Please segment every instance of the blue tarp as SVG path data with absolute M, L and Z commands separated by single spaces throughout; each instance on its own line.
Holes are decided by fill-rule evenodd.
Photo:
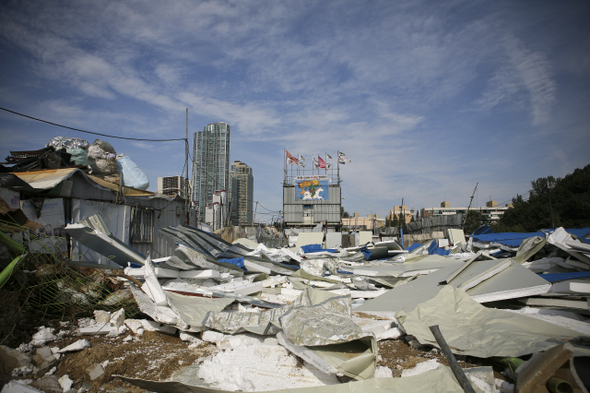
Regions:
M 541 236 L 539 237 L 545 238 L 545 233 L 538 231 L 540 232 L 524 233 L 509 232 L 497 233 L 492 233 L 477 235 L 473 235 L 473 241 L 479 241 L 489 243 L 498 243 L 503 244 L 510 247 L 519 247 L 523 240 L 536 236 Z
M 473 233 L 474 236 L 479 235 L 485 234 L 494 233 L 492 229 L 487 225 L 483 225 L 475 230 Z
M 423 245 L 419 243 L 414 243 L 405 250 L 410 251 L 411 251 Z
M 301 248 L 305 253 L 322 252 L 322 251 L 334 253 L 338 251 L 335 249 L 322 249 L 321 245 L 319 244 L 308 244 L 310 245 L 305 245 L 301 246 Z
M 557 282 L 559 281 L 575 279 L 590 278 L 590 271 L 584 271 L 582 272 L 575 272 L 561 273 L 557 273 L 539 274 L 539 276 L 547 281 L 552 282 Z
M 473 234 L 473 240 L 489 243 L 499 243 L 511 247 L 519 247 L 523 240 L 536 236 L 545 238 L 547 233 L 554 230 L 550 229 L 543 232 L 543 231 L 525 233 L 511 232 L 496 233 L 490 232 L 492 233 Z M 590 233 L 590 228 L 582 228 L 580 229 L 564 229 L 569 233 L 578 237 L 583 242 L 590 243 L 584 236 Z
M 364 247 L 359 250 L 364 254 L 365 258 L 367 261 L 370 260 L 372 253 L 367 247 Z
M 451 250 L 446 250 L 442 248 L 439 247 L 437 242 L 435 238 L 431 243 L 428 250 L 430 255 L 440 255 L 445 256 L 450 254 Z
M 247 271 L 247 269 L 244 264 L 244 257 L 237 257 L 239 258 L 223 259 L 218 259 L 219 262 L 231 263 L 241 268 L 246 271 Z

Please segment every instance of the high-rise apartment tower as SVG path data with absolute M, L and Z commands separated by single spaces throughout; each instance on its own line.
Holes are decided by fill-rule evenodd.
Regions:
M 198 204 L 199 220 L 204 219 L 206 206 L 212 202 L 213 194 L 217 191 L 228 190 L 229 182 L 230 130 L 230 125 L 224 122 L 208 124 L 203 131 L 198 131 L 194 135 L 193 157 L 194 157 L 192 177 L 193 181 L 193 201 Z
M 254 181 L 252 168 L 245 164 L 239 161 L 235 161 L 231 164 L 230 173 L 230 185 L 229 190 L 231 209 L 231 220 L 234 225 L 238 226 L 250 226 L 253 222 L 253 191 Z

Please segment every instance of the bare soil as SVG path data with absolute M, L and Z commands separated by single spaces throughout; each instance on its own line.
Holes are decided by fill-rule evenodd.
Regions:
M 66 374 L 74 382 L 74 389 L 84 388 L 88 392 L 125 392 L 138 393 L 147 391 L 122 381 L 117 375 L 159 381 L 167 380 L 183 367 L 193 364 L 200 359 L 203 360 L 217 350 L 216 346 L 205 342 L 195 345 L 181 340 L 178 335 L 169 335 L 157 332 L 146 332 L 141 336 L 133 336 L 133 334 L 125 334 L 115 337 L 101 336 L 83 337 L 75 335 L 66 335 L 46 345 L 62 348 L 85 337 L 90 343 L 90 348 L 77 352 L 65 353 L 60 359 L 54 375 L 58 378 Z M 437 350 L 428 348 L 420 349 L 413 348 L 401 340 L 387 340 L 379 342 L 379 366 L 385 366 L 391 369 L 394 376 L 399 376 L 402 370 L 412 368 L 419 363 L 432 359 L 436 359 L 443 364 L 447 364 L 446 358 Z M 98 365 L 103 365 L 104 374 L 95 380 L 90 379 L 90 370 Z M 462 367 L 476 366 L 475 364 L 460 362 Z M 65 329 L 58 327 L 56 321 L 55 326 L 57 332 Z

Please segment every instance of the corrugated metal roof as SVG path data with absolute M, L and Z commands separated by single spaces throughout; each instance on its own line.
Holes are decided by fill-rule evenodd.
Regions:
M 77 168 L 60 168 L 56 169 L 46 169 L 38 171 L 18 172 L 13 172 L 13 174 L 17 176 L 35 189 L 40 190 L 47 190 L 53 188 L 63 181 L 71 177 L 76 172 L 81 170 Z

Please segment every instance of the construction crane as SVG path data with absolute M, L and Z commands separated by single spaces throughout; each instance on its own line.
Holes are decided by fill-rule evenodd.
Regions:
M 477 182 L 474 189 L 470 199 L 469 205 L 465 214 L 462 221 L 461 229 L 463 229 L 467 218 L 468 213 L 472 204 L 474 196 L 476 192 L 478 186 L 478 182 Z

